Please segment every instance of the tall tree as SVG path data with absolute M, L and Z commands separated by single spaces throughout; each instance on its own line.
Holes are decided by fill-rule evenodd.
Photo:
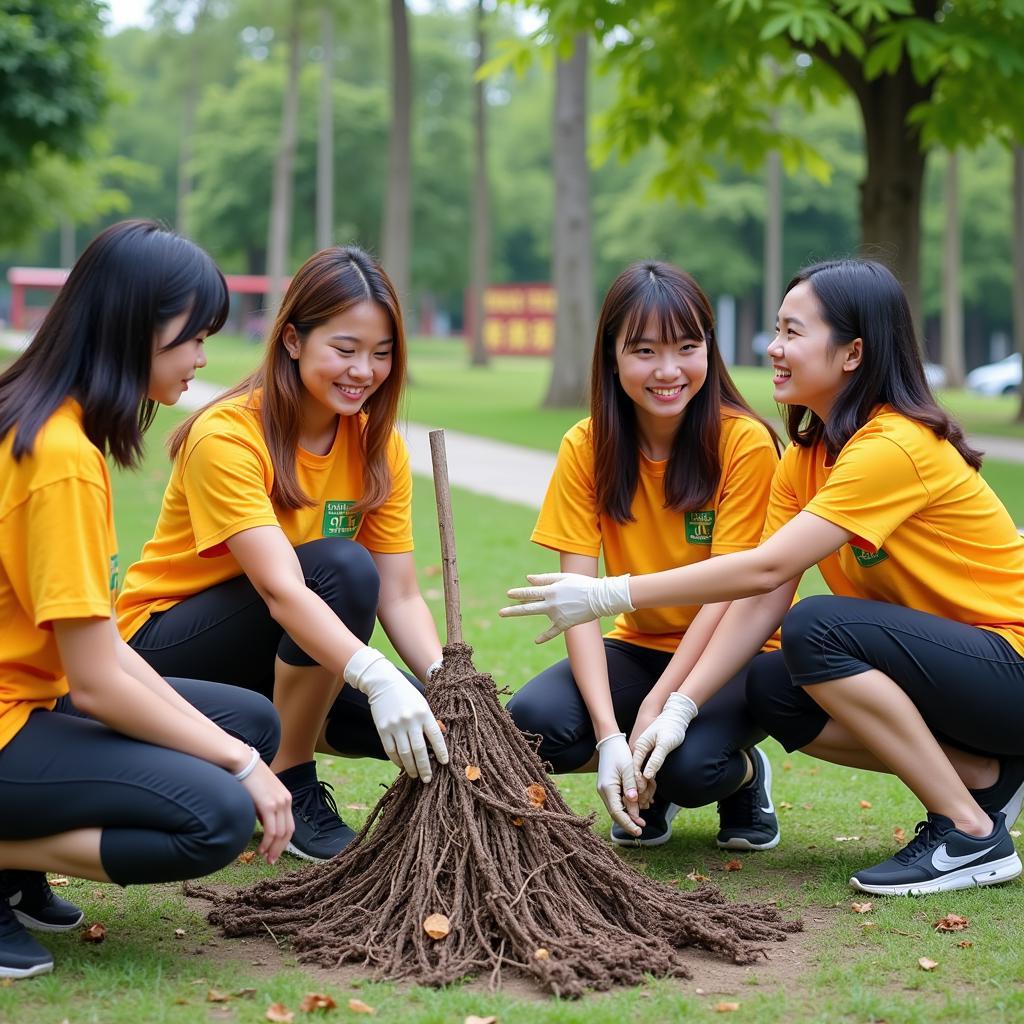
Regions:
M 657 135 L 668 144 L 662 184 L 691 195 L 715 168 L 709 156 L 719 152 L 753 169 L 769 148 L 779 147 L 790 167 L 801 161 L 826 173 L 812 146 L 797 132 L 781 137 L 770 121 L 773 104 L 790 95 L 808 104 L 851 92 L 862 116 L 867 164 L 861 187 L 861 242 L 883 254 L 902 280 L 920 320 L 920 213 L 926 150 L 933 145 L 974 145 L 1000 130 L 1014 130 L 1024 81 L 1024 5 L 986 0 L 870 0 L 633 0 L 627 5 L 600 0 L 540 0 L 548 15 L 547 31 L 561 39 L 586 26 L 602 40 L 608 60 L 619 70 L 619 98 L 604 122 L 608 144 L 628 155 Z
M 411 146 L 412 70 L 409 37 L 408 15 L 405 0 L 389 0 L 391 29 L 391 122 L 389 144 L 389 160 L 382 243 L 383 263 L 397 290 L 400 299 L 405 305 L 410 299 L 410 266 L 412 237 L 412 159 Z
M 961 227 L 959 193 L 959 158 L 956 149 L 950 149 L 947 154 L 944 194 L 945 219 L 943 245 L 941 345 L 942 361 L 949 386 L 962 387 L 964 378 L 964 341 L 963 324 L 964 308 L 961 281 Z
M 287 262 L 290 249 L 294 184 L 294 167 L 298 128 L 299 86 L 300 59 L 301 55 L 302 0 L 291 0 L 287 35 L 288 73 L 286 90 L 283 98 L 279 146 L 274 163 L 273 182 L 268 239 L 268 277 L 267 312 L 271 318 L 275 316 L 283 293 L 283 284 L 287 271 Z
M 471 337 L 471 365 L 484 366 L 490 361 L 484 335 L 484 296 L 489 277 L 490 226 L 489 219 L 489 181 L 487 155 L 487 113 L 486 84 L 478 75 L 486 59 L 486 32 L 484 0 L 477 0 L 475 15 L 474 102 L 474 138 L 473 189 L 471 223 L 469 308 Z
M 316 243 L 319 250 L 332 246 L 334 239 L 334 126 L 333 103 L 334 45 L 335 10 L 332 0 L 323 0 L 321 7 L 321 44 L 323 53 L 319 107 L 317 142 Z
M 551 408 L 582 406 L 587 404 L 588 365 L 594 333 L 589 169 L 587 157 L 587 90 L 588 36 L 579 33 L 572 41 L 571 55 L 565 58 L 560 55 L 556 65 L 556 87 L 553 124 L 553 156 L 555 187 L 553 255 L 553 282 L 557 297 L 554 347 L 551 378 L 543 406 Z

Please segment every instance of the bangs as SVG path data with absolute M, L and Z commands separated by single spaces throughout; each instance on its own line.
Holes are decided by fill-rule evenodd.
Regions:
M 710 332 L 707 326 L 702 323 L 695 310 L 685 298 L 655 284 L 652 279 L 653 289 L 631 307 L 624 320 L 622 330 L 616 333 L 623 336 L 622 349 L 627 352 L 635 350 L 643 340 L 654 341 L 664 344 L 679 340 L 708 341 Z M 652 318 L 655 322 L 657 335 L 653 338 L 649 337 L 646 330 L 648 323 Z
M 198 275 L 191 292 L 189 315 L 182 331 L 169 347 L 173 347 L 194 337 L 203 330 L 207 331 L 209 335 L 217 334 L 226 323 L 230 307 L 229 294 L 224 276 L 212 261 L 204 260 L 198 268 Z

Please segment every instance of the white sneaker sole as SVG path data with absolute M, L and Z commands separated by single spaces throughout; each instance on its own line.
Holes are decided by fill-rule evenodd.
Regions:
M 671 839 L 672 833 L 672 822 L 682 808 L 678 805 L 669 804 L 666 813 L 666 831 L 661 835 L 653 839 L 645 840 L 638 838 L 620 838 L 614 834 L 614 830 L 610 830 L 609 836 L 613 844 L 626 848 L 647 847 L 654 847 L 663 845 Z
M 44 932 L 57 933 L 71 931 L 79 928 L 84 920 L 83 912 L 74 923 L 62 925 L 56 925 L 38 920 L 21 911 L 16 908 L 12 908 L 15 915 L 22 925 L 31 930 Z
M 290 842 L 289 842 L 284 852 L 303 860 L 318 863 L 322 863 L 332 858 L 322 858 L 314 856 L 303 851 Z
M 1008 857 L 979 866 L 968 867 L 947 873 L 933 880 L 905 885 L 882 885 L 864 884 L 855 876 L 850 879 L 849 884 L 854 890 L 877 895 L 924 895 L 932 893 L 986 886 L 1009 881 L 1021 875 L 1022 865 L 1018 855 L 1015 853 Z

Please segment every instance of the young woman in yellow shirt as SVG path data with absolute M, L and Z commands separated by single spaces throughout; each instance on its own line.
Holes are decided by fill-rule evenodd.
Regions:
M 559 553 L 562 571 L 596 575 L 602 554 L 607 572 L 649 573 L 680 565 L 703 564 L 758 544 L 778 453 L 774 433 L 748 408 L 729 377 L 718 350 L 710 302 L 692 277 L 664 262 L 642 262 L 627 268 L 610 287 L 599 319 L 591 379 L 591 415 L 566 432 L 532 540 Z M 771 848 L 779 842 L 778 822 L 770 798 L 770 763 L 754 745 L 766 735 L 747 712 L 744 693 L 747 666 L 738 664 L 725 686 L 705 705 L 691 732 L 691 742 L 667 759 L 654 788 L 634 773 L 632 748 L 688 675 L 728 604 L 666 601 L 647 610 L 626 610 L 603 639 L 597 623 L 580 625 L 565 634 L 568 657 L 526 684 L 509 702 L 508 709 L 522 730 L 542 736 L 540 753 L 559 772 L 597 770 L 597 787 L 613 819 L 611 839 L 621 845 L 657 845 L 668 841 L 677 810 L 719 802 L 719 846 L 746 850 Z M 768 650 L 778 646 L 777 638 L 765 638 Z
M 1003 505 L 978 473 L 981 458 L 928 391 L 906 297 L 890 271 L 872 261 L 841 260 L 808 267 L 791 280 L 779 311 L 775 338 L 769 347 L 776 399 L 788 405 L 789 447 L 776 474 L 761 545 L 705 564 L 640 577 L 594 580 L 581 575 L 533 579 L 538 585 L 509 593 L 527 604 L 505 609 L 504 614 L 548 614 L 553 633 L 602 615 L 679 601 L 733 601 L 681 690 L 698 708 L 703 706 L 781 623 L 782 651 L 756 656 L 748 679 L 747 698 L 757 719 L 786 746 L 840 764 L 894 773 L 917 795 L 928 813 L 912 841 L 892 858 L 852 875 L 852 887 L 876 894 L 914 894 L 993 884 L 1018 877 L 1022 866 L 1008 832 L 1024 795 L 1024 542 Z M 665 753 L 683 745 L 687 722 L 668 706 L 636 744 L 635 763 L 654 776 Z M 802 572 L 817 562 L 833 594 L 789 604 Z
M 236 687 L 241 702 L 249 689 L 272 696 L 281 718 L 283 738 L 272 766 L 292 794 L 296 829 L 288 851 L 311 860 L 332 858 L 355 836 L 340 818 L 328 785 L 317 780 L 313 751 L 389 758 L 412 776 L 430 782 L 428 746 L 442 763 L 448 759 L 442 734 L 419 688 L 368 643 L 378 618 L 403 659 L 421 680 L 441 658 L 439 637 L 416 580 L 411 522 L 411 478 L 407 449 L 394 424 L 405 377 L 406 352 L 401 310 L 392 285 L 380 266 L 358 247 L 321 250 L 300 267 L 286 291 L 258 371 L 186 421 L 171 439 L 173 467 L 154 534 L 128 572 L 117 606 L 121 633 L 136 652 L 163 674 L 187 671 Z
M 112 598 L 117 585 L 117 549 L 107 454 L 122 468 L 136 464 L 157 404 L 174 405 L 204 360 L 203 341 L 222 326 L 229 306 L 225 279 L 203 250 L 149 222 L 127 221 L 108 228 L 86 248 L 25 352 L 0 377 L 0 978 L 27 978 L 53 969 L 53 957 L 24 928 L 61 932 L 79 926 L 83 912 L 51 891 L 43 870 L 126 884 L 195 878 L 229 864 L 250 840 L 257 815 L 264 825 L 260 851 L 273 864 L 292 834 L 289 793 L 267 767 L 277 748 L 279 725 L 272 704 L 254 693 L 244 702 L 226 699 L 228 688 L 190 678 L 164 679 L 119 639 L 112 620 Z

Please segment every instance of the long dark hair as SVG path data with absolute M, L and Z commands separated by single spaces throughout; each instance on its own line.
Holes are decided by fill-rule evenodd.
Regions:
M 901 414 L 930 428 L 941 439 L 948 440 L 970 466 L 978 470 L 982 463 L 982 453 L 968 445 L 960 425 L 938 405 L 927 383 L 906 295 L 891 271 L 877 261 L 845 259 L 818 263 L 800 270 L 786 286 L 786 293 L 805 281 L 817 300 L 821 317 L 830 329 L 830 341 L 837 348 L 860 337 L 863 344 L 861 361 L 833 402 L 826 422 L 802 405 L 789 405 L 786 415 L 788 434 L 794 443 L 806 448 L 821 440 L 833 459 L 857 430 L 869 420 L 875 408 L 885 403 Z
M 717 345 L 712 308 L 705 293 L 690 275 L 665 262 L 645 261 L 630 265 L 615 279 L 605 298 L 598 322 L 591 374 L 591 428 L 594 451 L 598 509 L 619 523 L 632 521 L 631 507 L 639 479 L 639 442 L 634 404 L 623 389 L 616 373 L 616 341 L 620 334 L 627 349 L 642 337 L 649 317 L 657 317 L 657 336 L 664 340 L 679 338 L 704 339 L 707 351 L 707 378 L 686 408 L 686 414 L 674 438 L 664 478 L 665 507 L 678 511 L 699 509 L 713 497 L 721 475 L 719 448 L 723 405 L 760 421 L 778 446 L 776 433 L 751 409 L 731 380 Z
M 244 394 L 251 398 L 260 389 L 259 417 L 274 469 L 271 500 L 281 508 L 298 509 L 313 504 L 299 484 L 295 465 L 304 389 L 297 360 L 292 359 L 284 342 L 285 328 L 290 324 L 304 341 L 310 331 L 361 302 L 370 301 L 380 306 L 390 321 L 393 343 L 391 372 L 363 407 L 368 416 L 362 438 L 365 462 L 363 470 L 364 494 L 353 510 L 367 512 L 385 502 L 392 488 L 386 452 L 394 429 L 405 378 L 406 348 L 401 307 L 392 283 L 378 262 L 357 246 L 327 248 L 311 256 L 291 279 L 269 337 L 265 355 L 258 370 L 191 416 L 173 433 L 168 447 L 175 458 L 197 417 L 210 407 Z
M 122 467 L 135 466 L 142 453 L 144 432 L 152 422 L 157 404 L 147 398 L 155 335 L 169 321 L 187 311 L 187 323 L 170 348 L 203 332 L 216 333 L 226 320 L 230 303 L 225 279 L 210 257 L 200 247 L 150 221 L 128 220 L 109 226 L 86 247 L 26 350 L 0 377 L 0 440 L 15 429 L 12 453 L 16 460 L 31 452 L 39 429 L 69 395 L 82 405 L 84 429 L 90 441 Z

